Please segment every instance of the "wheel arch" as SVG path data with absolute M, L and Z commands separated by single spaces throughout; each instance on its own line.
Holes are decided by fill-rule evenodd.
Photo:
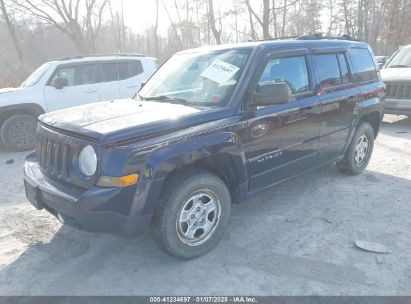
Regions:
M 0 108 L 0 127 L 6 119 L 14 115 L 19 114 L 26 114 L 31 115 L 37 117 L 40 115 L 45 113 L 45 110 L 39 105 L 35 103 L 26 103 L 22 104 L 12 105 L 1 107 Z
M 226 153 L 222 153 L 217 155 L 213 155 L 195 160 L 191 163 L 182 165 L 175 168 L 169 172 L 164 180 L 164 186 L 172 179 L 188 170 L 194 169 L 210 173 L 220 178 L 226 185 L 230 193 L 234 203 L 238 203 L 241 199 L 240 193 L 242 192 L 241 186 L 245 181 L 244 176 L 237 171 L 242 171 L 242 168 L 238 168 L 239 163 L 235 156 Z
M 376 111 L 372 111 L 361 116 L 358 122 L 358 127 L 362 122 L 366 122 L 369 123 L 372 127 L 374 131 L 374 138 L 376 138 L 378 134 L 381 127 L 381 116 L 380 112 Z
M 237 151 L 241 151 L 235 134 L 229 133 L 219 133 L 206 138 L 195 139 L 176 145 L 167 151 L 158 151 L 149 157 L 148 163 L 150 167 L 154 168 L 151 180 L 147 185 L 148 186 L 145 207 L 145 214 L 152 214 L 155 210 L 167 182 L 181 174 L 187 170 L 194 169 L 205 171 L 215 175 L 222 179 L 227 186 L 232 197 L 232 201 L 236 203 L 240 201 L 246 193 L 247 177 L 245 163 L 243 154 Z M 158 158 L 165 155 L 170 157 Z

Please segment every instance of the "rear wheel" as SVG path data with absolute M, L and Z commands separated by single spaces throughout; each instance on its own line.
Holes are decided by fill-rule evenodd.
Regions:
M 342 172 L 350 175 L 354 175 L 362 173 L 364 171 L 368 164 L 372 154 L 374 145 L 374 131 L 371 125 L 366 122 L 362 122 L 357 128 L 355 132 L 351 142 L 346 152 L 342 161 L 337 162 L 337 166 Z
M 163 199 L 154 216 L 153 223 L 153 234 L 154 238 L 161 248 L 174 257 L 182 259 L 190 259 L 204 254 L 209 251 L 216 245 L 223 235 L 228 225 L 231 207 L 231 201 L 230 194 L 224 182 L 218 177 L 207 172 L 196 170 L 191 170 L 175 178 L 166 185 L 163 194 Z
M 3 143 L 6 148 L 16 151 L 23 151 L 33 149 L 35 145 L 35 140 L 37 120 L 35 117 L 29 115 L 23 114 L 18 114 L 10 117 L 5 120 L 2 125 L 0 131 L 1 142 Z

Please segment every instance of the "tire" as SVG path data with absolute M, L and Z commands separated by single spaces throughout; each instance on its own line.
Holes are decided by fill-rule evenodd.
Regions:
M 228 225 L 231 209 L 231 199 L 229 191 L 225 183 L 218 177 L 205 171 L 195 170 L 190 170 L 178 175 L 167 183 L 162 194 L 162 198 L 153 218 L 152 229 L 154 239 L 159 246 L 170 255 L 180 259 L 191 259 L 202 255 L 214 248 L 223 235 Z
M 33 149 L 36 141 L 35 137 L 36 133 L 37 119 L 32 116 L 24 114 L 18 114 L 10 117 L 5 120 L 2 125 L 0 130 L 0 134 L 1 140 L 4 146 L 8 149 L 15 151 L 24 151 Z
M 366 122 L 362 122 L 357 128 L 352 139 L 350 144 L 344 155 L 343 161 L 337 162 L 337 167 L 344 173 L 348 175 L 356 175 L 361 173 L 364 171 L 368 164 L 372 154 L 374 145 L 374 137 L 375 139 L 374 131 L 371 125 Z

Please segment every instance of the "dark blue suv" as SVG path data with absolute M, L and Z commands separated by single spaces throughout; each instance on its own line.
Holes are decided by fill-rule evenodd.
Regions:
M 123 234 L 129 236 L 141 233 L 150 227 L 157 242 L 164 250 L 176 257 L 186 259 L 201 255 L 215 246 L 228 226 L 231 204 L 240 202 L 252 194 L 326 163 L 336 162 L 339 169 L 348 174 L 360 174 L 369 162 L 382 119 L 385 88 L 380 79 L 375 59 L 369 46 L 365 43 L 336 39 L 265 41 L 183 51 L 170 58 L 152 77 L 133 99 L 115 100 L 82 106 L 47 114 L 39 118 L 36 151 L 27 157 L 24 176 L 27 198 L 38 209 L 45 209 L 64 223 L 86 230 Z

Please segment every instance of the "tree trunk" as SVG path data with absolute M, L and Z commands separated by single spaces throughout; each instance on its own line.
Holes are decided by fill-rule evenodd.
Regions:
M 270 39 L 269 26 L 270 8 L 270 0 L 263 0 L 263 18 L 262 23 L 263 35 L 263 39 Z
M 11 22 L 9 18 L 7 10 L 5 5 L 4 0 L 0 0 L 1 11 L 4 19 L 6 23 L 7 27 L 15 49 L 16 50 L 18 59 L 19 59 L 20 63 L 23 63 L 23 56 L 22 52 L 21 47 L 16 34 L 14 25 Z
M 217 44 L 221 44 L 221 29 L 219 30 L 217 30 L 215 23 L 215 17 L 214 13 L 213 0 L 208 0 L 209 8 L 209 14 L 210 24 L 211 30 L 215 38 Z
M 158 32 L 159 14 L 159 0 L 156 0 L 156 20 L 154 28 L 154 34 L 155 48 L 155 52 L 157 59 L 159 56 L 159 47 L 158 36 Z

